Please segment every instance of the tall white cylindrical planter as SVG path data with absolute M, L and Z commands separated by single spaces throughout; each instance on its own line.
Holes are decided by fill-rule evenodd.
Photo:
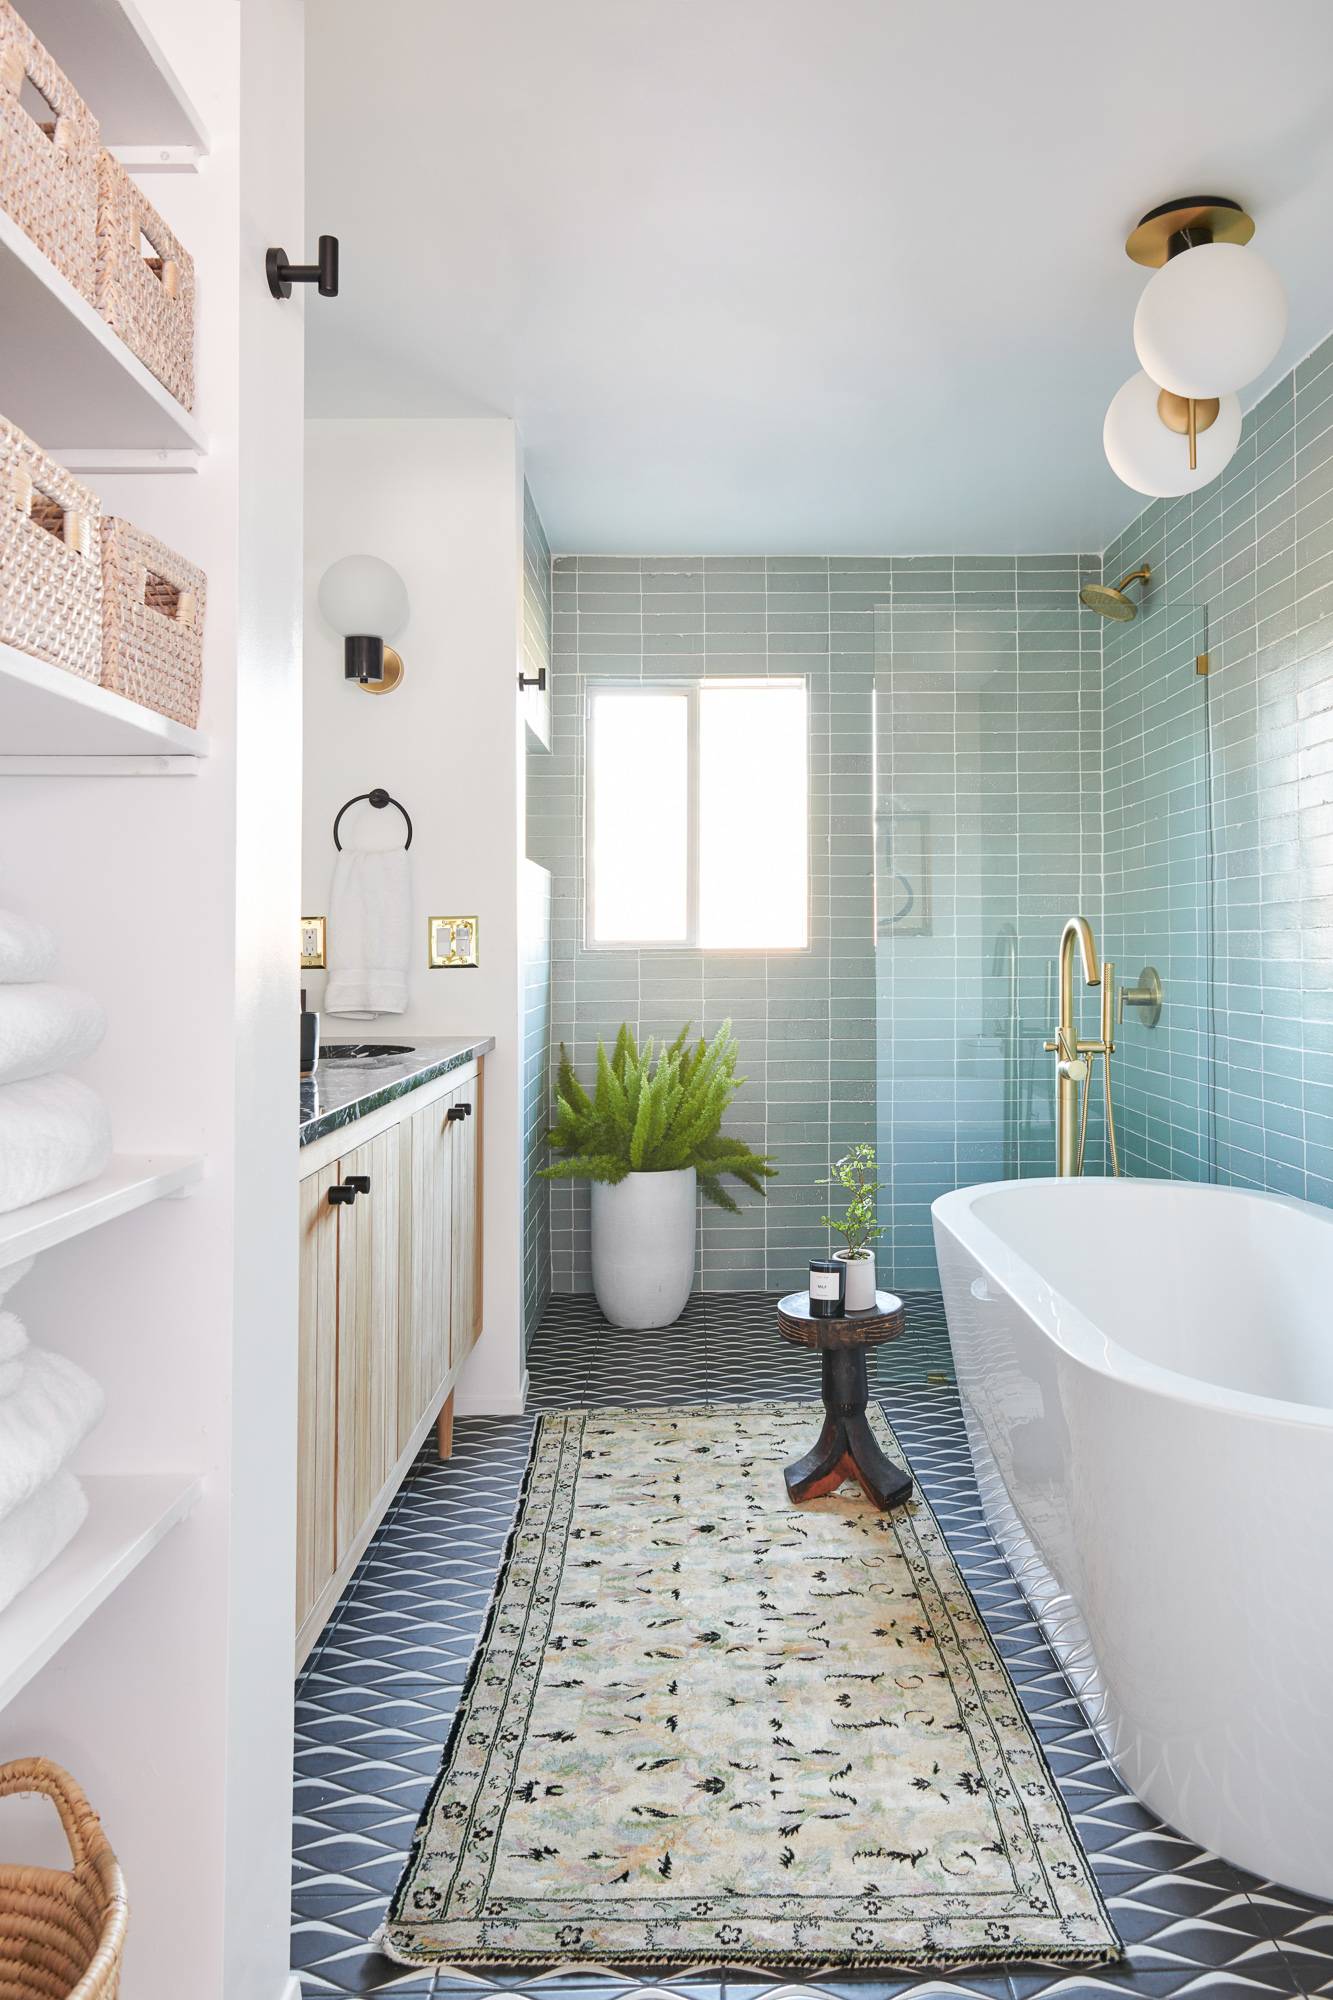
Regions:
M 694 1280 L 697 1209 L 695 1169 L 630 1174 L 618 1184 L 591 1183 L 591 1243 L 594 1292 L 602 1312 L 612 1324 L 625 1329 L 648 1329 L 670 1325 L 683 1310 Z
M 854 1257 L 845 1251 L 836 1251 L 834 1256 L 846 1266 L 845 1312 L 850 1313 L 876 1310 L 876 1264 L 873 1252 L 866 1252 Z

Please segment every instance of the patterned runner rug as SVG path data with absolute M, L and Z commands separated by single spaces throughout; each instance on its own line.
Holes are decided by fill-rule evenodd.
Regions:
M 513 1535 L 443 1766 L 419 1824 L 379 1945 L 401 1964 L 912 1970 L 985 1961 L 1037 1960 L 1091 1966 L 1118 1959 L 1121 1949 L 1047 1764 L 933 1514 L 922 1498 L 884 1517 L 853 1486 L 795 1508 L 785 1494 L 781 1468 L 809 1445 L 823 1413 L 808 1403 L 559 1412 L 542 1418 Z M 872 1405 L 880 1442 L 901 1463 L 901 1447 Z

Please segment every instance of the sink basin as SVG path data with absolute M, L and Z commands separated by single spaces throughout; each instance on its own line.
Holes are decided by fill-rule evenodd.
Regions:
M 320 1062 L 337 1064 L 368 1063 L 376 1060 L 399 1057 L 414 1052 L 414 1045 L 363 1042 L 325 1044 L 321 1047 Z

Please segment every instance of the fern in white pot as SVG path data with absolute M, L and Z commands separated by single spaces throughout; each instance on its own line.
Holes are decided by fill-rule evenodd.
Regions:
M 559 1158 L 541 1171 L 546 1178 L 585 1178 L 592 1183 L 592 1255 L 594 1290 L 604 1315 L 617 1327 L 641 1329 L 670 1325 L 685 1306 L 694 1277 L 698 1192 L 725 1209 L 739 1208 L 721 1180 L 730 1175 L 758 1194 L 777 1168 L 743 1141 L 722 1135 L 721 1122 L 743 1080 L 735 1075 L 737 1049 L 728 1021 L 711 1041 L 688 1046 L 689 1026 L 655 1055 L 651 1038 L 641 1052 L 628 1026 L 622 1025 L 611 1055 L 599 1041 L 596 1084 L 591 1095 L 580 1083 L 562 1044 L 554 1123 L 546 1139 Z

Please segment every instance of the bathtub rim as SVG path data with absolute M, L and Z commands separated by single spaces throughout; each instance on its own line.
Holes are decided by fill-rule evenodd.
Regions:
M 1333 1431 L 1333 1406 L 1275 1398 L 1218 1384 L 1144 1359 L 1100 1328 L 974 1212 L 976 1202 L 988 1195 L 1044 1186 L 1079 1186 L 1063 1177 L 1037 1176 L 982 1183 L 948 1192 L 932 1201 L 932 1219 L 966 1250 L 1013 1303 L 1028 1314 L 1054 1346 L 1077 1363 L 1109 1379 L 1125 1382 L 1192 1407 L 1322 1432 Z M 1147 1177 L 1090 1182 L 1100 1190 L 1161 1187 L 1183 1197 L 1200 1199 L 1228 1195 L 1294 1209 L 1327 1227 L 1333 1227 L 1333 1212 L 1288 1195 Z

